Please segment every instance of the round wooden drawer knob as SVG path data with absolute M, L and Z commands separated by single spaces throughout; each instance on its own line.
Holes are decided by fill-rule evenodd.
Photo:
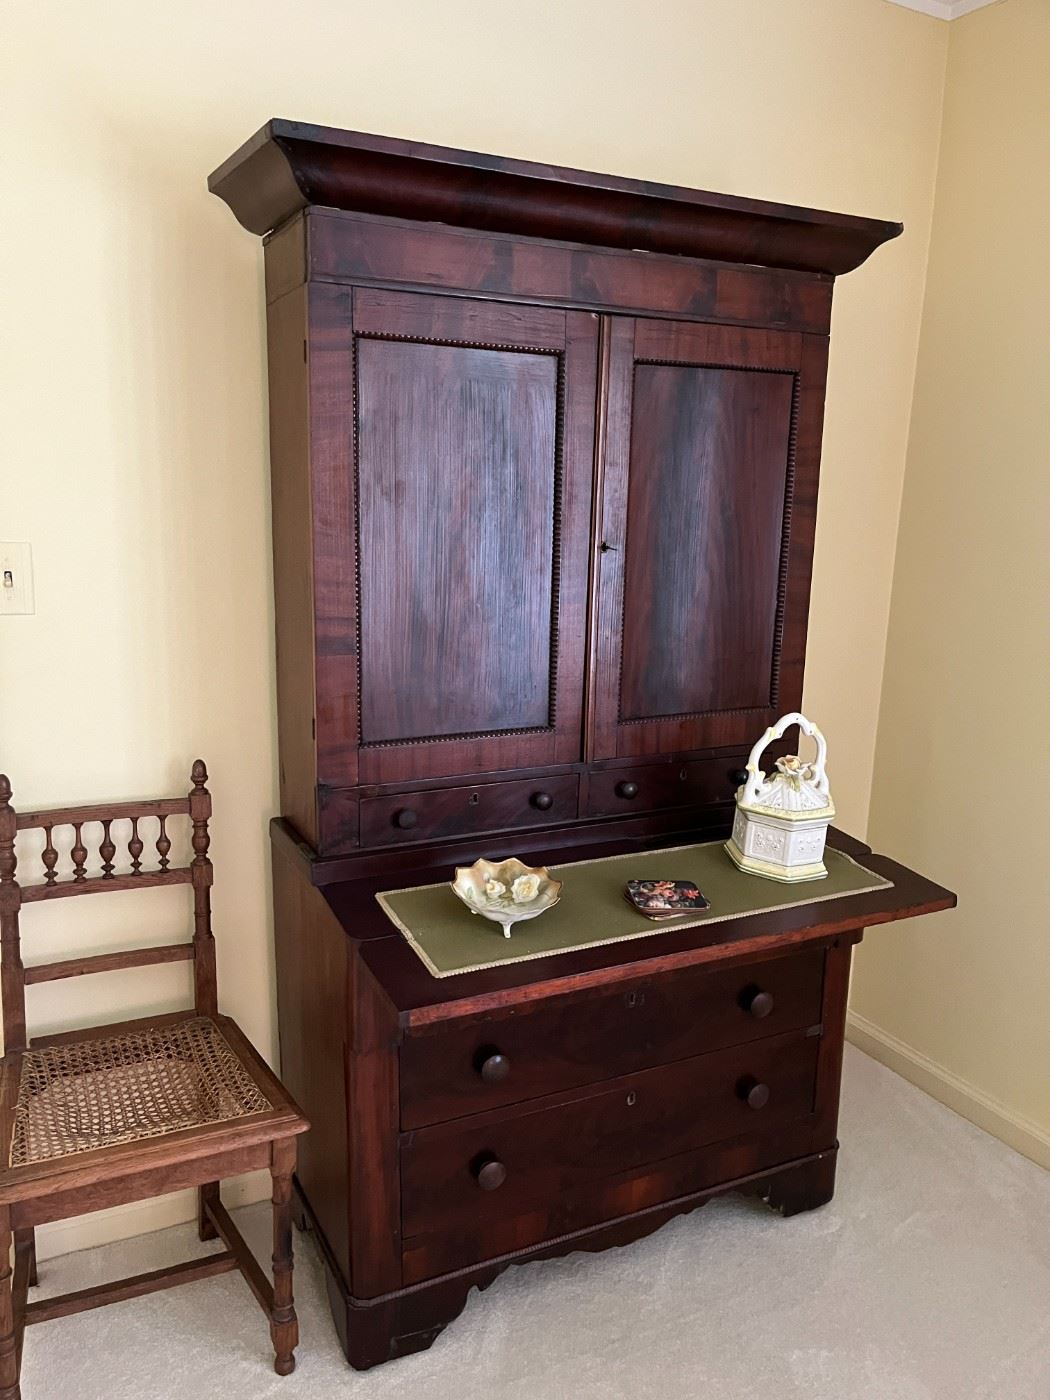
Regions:
M 492 1084 L 503 1082 L 510 1076 L 511 1062 L 508 1057 L 497 1051 L 493 1051 L 484 1055 L 478 1066 L 478 1071 L 483 1081 Z
M 730 781 L 733 783 L 734 789 L 745 785 L 748 781 L 750 776 L 747 769 L 735 769 L 730 772 Z
M 630 781 L 622 781 L 615 786 L 616 794 L 622 798 L 630 800 L 636 797 L 639 791 L 639 786 L 636 782 Z
M 484 1191 L 494 1191 L 503 1185 L 507 1177 L 507 1168 L 499 1159 L 491 1156 L 482 1159 L 475 1165 L 474 1173 L 478 1186 Z
M 394 822 L 397 827 L 401 829 L 411 829 L 418 823 L 418 815 L 413 809 L 405 808 L 397 811 L 394 817 Z
M 554 799 L 550 793 L 543 791 L 537 791 L 530 796 L 530 804 L 535 808 L 542 811 L 548 810 L 552 807 Z
M 770 1097 L 770 1089 L 768 1085 L 759 1081 L 752 1076 L 748 1076 L 741 1080 L 737 1087 L 738 1096 L 745 1101 L 750 1108 L 757 1110 L 764 1108 L 768 1104 Z
M 746 1008 L 750 1015 L 756 1019 L 763 1019 L 770 1015 L 774 1008 L 774 999 L 771 993 L 761 990 L 754 990 L 747 995 Z

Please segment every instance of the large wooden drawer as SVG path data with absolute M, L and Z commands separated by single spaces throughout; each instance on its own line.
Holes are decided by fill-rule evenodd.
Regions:
M 603 1181 L 714 1144 L 755 1133 L 769 1139 L 813 1113 L 819 1037 L 797 1032 L 745 1046 L 740 1046 L 625 1076 L 589 1094 L 570 1092 L 532 1107 L 498 1110 L 460 1123 L 439 1125 L 403 1135 L 401 1147 L 402 1226 L 405 1239 L 424 1234 L 466 1232 L 490 1222 L 548 1209 L 551 1203 L 601 1194 Z
M 821 1013 L 824 954 L 820 948 L 717 971 L 692 969 L 639 978 L 627 987 L 544 1003 L 533 1010 L 515 1012 L 407 1037 L 401 1049 L 401 1124 L 406 1129 L 444 1121 L 750 1041 L 818 1024 Z
M 453 1231 L 436 1230 L 405 1239 L 402 1253 L 403 1282 L 407 1285 L 547 1241 L 557 1242 L 573 1232 L 635 1216 L 701 1192 L 750 1177 L 808 1155 L 817 1147 L 811 1121 L 800 1119 L 768 1134 L 752 1133 L 642 1166 L 540 1203 L 531 1202 L 524 1210 L 471 1224 L 462 1223 Z
M 360 803 L 360 839 L 363 846 L 378 846 L 529 827 L 576 819 L 578 803 L 578 774 L 563 774 L 541 778 L 469 785 L 363 798 Z

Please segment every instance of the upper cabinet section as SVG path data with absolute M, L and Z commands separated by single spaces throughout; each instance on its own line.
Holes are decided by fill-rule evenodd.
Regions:
M 273 119 L 210 176 L 209 188 L 227 202 L 241 223 L 252 232 L 266 234 L 309 205 L 541 238 L 836 275 L 855 269 L 882 243 L 899 235 L 903 225 L 483 154 L 398 139 Z
M 716 825 L 728 814 L 737 773 L 757 735 L 776 717 L 801 705 L 833 282 L 900 231 L 900 225 L 274 120 L 212 175 L 210 185 L 248 229 L 265 234 L 281 812 L 322 856 L 476 836 L 550 827 L 632 820 L 645 835 Z

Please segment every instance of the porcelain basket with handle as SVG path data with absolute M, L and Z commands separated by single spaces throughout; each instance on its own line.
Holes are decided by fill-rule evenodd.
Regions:
M 751 751 L 747 765 L 748 780 L 736 792 L 737 807 L 732 835 L 726 846 L 727 853 L 742 871 L 785 882 L 809 881 L 828 875 L 823 859 L 827 828 L 835 814 L 826 772 L 826 742 L 820 730 L 802 714 L 795 712 L 785 715 L 760 738 Z M 759 767 L 764 750 L 794 725 L 815 741 L 817 751 L 814 763 L 806 763 L 793 754 L 777 760 L 775 770 L 768 774 Z

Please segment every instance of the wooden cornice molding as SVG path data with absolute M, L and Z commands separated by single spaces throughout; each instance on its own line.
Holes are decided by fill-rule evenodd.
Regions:
M 209 176 L 209 189 L 225 201 L 243 226 L 258 235 L 269 232 L 306 207 L 316 206 L 608 247 L 620 247 L 835 276 L 856 269 L 878 246 L 902 233 L 902 224 L 695 190 L 278 119 L 273 119 Z

